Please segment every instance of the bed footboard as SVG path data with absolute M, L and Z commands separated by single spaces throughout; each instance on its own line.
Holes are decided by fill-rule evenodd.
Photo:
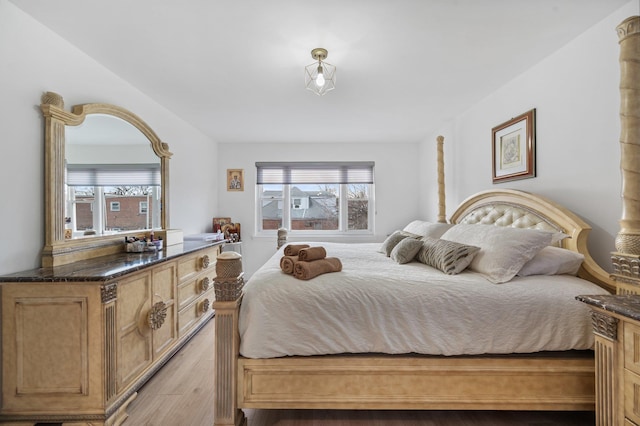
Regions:
M 241 408 L 304 409 L 391 409 L 432 410 L 558 410 L 594 411 L 595 407 L 595 379 L 593 354 L 588 351 L 537 355 L 440 357 L 436 356 L 369 355 L 296 357 L 269 359 L 239 359 L 238 384 L 238 403 Z

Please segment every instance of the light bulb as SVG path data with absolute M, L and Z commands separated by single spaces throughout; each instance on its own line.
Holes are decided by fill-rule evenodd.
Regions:
M 317 76 L 315 82 L 318 87 L 323 87 L 325 83 L 325 79 L 323 75 L 323 70 L 321 65 L 319 65 L 317 71 Z

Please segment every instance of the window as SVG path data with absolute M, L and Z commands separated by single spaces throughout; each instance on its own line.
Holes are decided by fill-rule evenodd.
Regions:
M 373 233 L 373 214 L 368 214 L 375 211 L 373 196 L 374 162 L 257 162 L 256 166 L 257 172 L 257 232 L 277 230 L 282 227 L 289 229 L 293 233 L 306 231 L 330 233 Z
M 66 226 L 71 229 L 75 236 L 83 235 L 85 230 L 93 230 L 102 235 L 118 231 L 129 231 L 158 228 L 161 220 L 161 206 L 160 167 L 156 164 L 137 164 L 133 165 L 123 164 L 67 164 L 66 179 L 67 204 L 65 211 L 69 221 Z

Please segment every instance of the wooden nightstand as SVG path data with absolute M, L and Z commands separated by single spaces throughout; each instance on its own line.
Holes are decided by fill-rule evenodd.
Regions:
M 613 295 L 579 296 L 577 299 L 591 306 L 595 340 L 596 384 L 596 425 L 603 426 L 625 425 L 623 426 L 640 425 L 640 295 L 628 294 L 626 295 Z

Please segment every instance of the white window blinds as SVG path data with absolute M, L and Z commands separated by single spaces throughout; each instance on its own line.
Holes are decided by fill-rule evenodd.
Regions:
M 256 162 L 257 176 L 257 184 L 374 184 L 374 162 Z
M 66 177 L 66 183 L 70 186 L 161 186 L 160 164 L 67 164 Z

